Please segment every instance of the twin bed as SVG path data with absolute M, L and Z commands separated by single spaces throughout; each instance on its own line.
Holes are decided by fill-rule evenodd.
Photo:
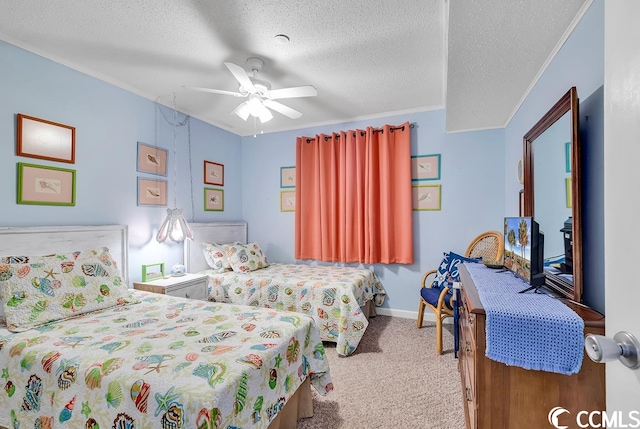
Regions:
M 208 265 L 203 252 L 202 243 L 247 243 L 247 224 L 243 222 L 190 223 L 195 235 L 195 241 L 185 241 L 184 250 L 185 265 L 188 272 L 206 274 L 208 278 L 209 300 L 213 301 L 292 311 L 312 316 L 319 328 L 321 341 L 336 342 L 336 350 L 339 354 L 347 356 L 354 352 L 368 325 L 368 317 L 375 316 L 375 306 L 381 306 L 387 294 L 378 278 L 371 270 L 348 267 L 320 266 L 316 265 L 271 263 L 266 267 L 246 272 L 229 271 L 221 273 Z
M 127 285 L 127 226 L 0 228 L 0 288 L 22 292 L 4 295 L 3 306 L 8 323 L 0 323 L 0 426 L 7 428 L 56 427 L 101 428 L 263 428 L 294 427 L 298 418 L 313 415 L 310 384 L 322 395 L 333 388 L 320 334 L 312 318 L 300 313 L 257 307 L 191 300 L 132 290 L 112 305 L 104 305 L 121 284 Z M 36 325 L 27 330 L 16 329 L 20 314 L 13 313 L 31 293 L 46 294 L 47 300 L 56 301 L 56 293 L 69 288 L 83 291 L 100 283 L 96 300 L 73 299 L 75 306 L 98 309 L 75 317 L 50 320 L 45 317 L 56 304 L 36 305 L 23 321 Z M 82 264 L 83 279 L 66 285 L 63 273 L 74 273 Z M 83 254 L 63 252 L 96 248 L 91 264 L 82 262 Z M 53 253 L 57 256 L 25 261 L 24 255 L 43 255 Z M 105 257 L 99 250 L 103 246 L 108 247 L 110 257 Z M 38 269 L 49 274 L 37 278 Z M 114 266 L 122 275 L 114 274 Z M 39 319 L 49 323 L 36 324 Z

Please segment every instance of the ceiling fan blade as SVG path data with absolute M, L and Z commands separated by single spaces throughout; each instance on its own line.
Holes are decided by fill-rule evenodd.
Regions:
M 250 108 L 247 100 L 236 107 L 231 113 L 237 115 L 242 119 L 246 121 L 250 113 Z
M 271 90 L 269 92 L 269 98 L 274 99 L 293 98 L 317 96 L 317 90 L 312 86 L 308 85 L 306 86 L 294 87 L 286 88 Z
M 263 102 L 265 106 L 274 110 L 290 118 L 295 119 L 302 117 L 302 113 L 285 105 L 273 100 L 265 99 Z
M 250 89 L 255 88 L 247 73 L 245 69 L 233 63 L 229 62 L 224 63 L 240 84 L 243 87 L 249 91 Z
M 222 90 L 207 88 L 199 87 L 183 86 L 183 88 L 196 91 L 213 93 L 227 95 L 231 95 L 237 97 L 243 97 L 242 93 L 237 92 Z

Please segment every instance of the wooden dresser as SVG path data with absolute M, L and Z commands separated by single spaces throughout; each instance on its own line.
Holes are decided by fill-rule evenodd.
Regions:
M 579 411 L 605 410 L 605 365 L 593 363 L 585 353 L 580 372 L 570 376 L 550 372 L 530 370 L 515 366 L 509 366 L 485 357 L 486 343 L 485 327 L 486 316 L 475 285 L 466 268 L 461 264 L 459 268 L 461 281 L 460 336 L 459 367 L 467 429 L 486 429 L 507 428 L 512 429 L 551 428 L 548 419 L 549 411 L 555 407 L 562 407 L 570 411 L 559 416 L 559 424 L 577 429 L 576 416 Z M 585 333 L 604 334 L 604 317 L 593 310 L 565 301 L 585 322 Z

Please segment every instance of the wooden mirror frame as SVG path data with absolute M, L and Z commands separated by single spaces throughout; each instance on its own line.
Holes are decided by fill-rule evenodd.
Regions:
M 552 274 L 546 273 L 546 285 L 563 296 L 577 302 L 581 302 L 583 281 L 582 280 L 582 252 L 581 197 L 581 143 L 579 137 L 578 114 L 578 100 L 576 87 L 572 87 L 566 94 L 562 96 L 550 110 L 538 121 L 524 137 L 523 159 L 524 163 L 524 216 L 535 216 L 533 155 L 534 143 L 535 139 L 568 112 L 570 112 L 571 158 L 572 165 L 571 172 L 572 211 L 573 265 L 573 286 L 561 278 Z

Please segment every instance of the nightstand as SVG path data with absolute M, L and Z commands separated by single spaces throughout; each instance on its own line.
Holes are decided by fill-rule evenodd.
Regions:
M 208 299 L 207 276 L 199 274 L 190 274 L 188 273 L 182 276 L 173 276 L 142 283 L 133 283 L 134 289 L 173 296 L 206 301 Z

